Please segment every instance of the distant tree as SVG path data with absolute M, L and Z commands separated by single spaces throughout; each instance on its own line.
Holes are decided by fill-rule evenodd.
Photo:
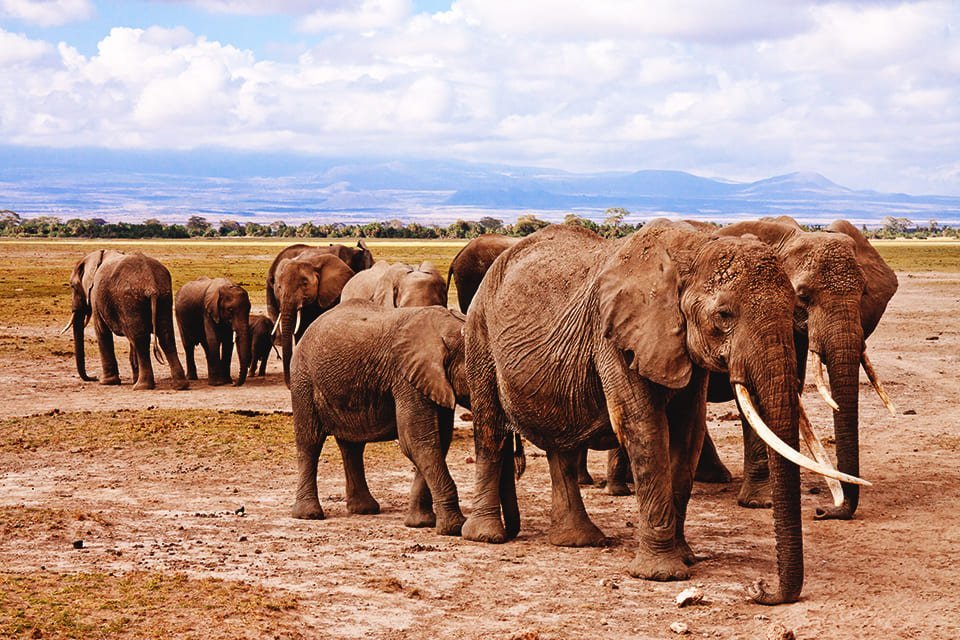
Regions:
M 612 227 L 617 227 L 622 224 L 624 219 L 629 213 L 629 211 L 621 207 L 612 207 L 614 208 L 609 208 L 604 211 L 604 220 L 603 224 Z
M 242 235 L 243 229 L 241 224 L 235 220 L 227 219 L 220 220 L 219 234 L 222 236 L 235 236 Z
M 903 217 L 885 216 L 882 221 L 882 228 L 885 234 L 892 236 L 900 235 L 908 231 L 913 225 L 912 221 L 907 218 Z
M 538 218 L 532 214 L 526 214 L 518 217 L 516 222 L 513 226 L 513 235 L 526 236 L 540 229 L 549 225 L 549 223 Z
M 189 216 L 186 227 L 191 236 L 201 236 L 207 232 L 212 226 L 206 218 L 198 215 Z
M 499 219 L 487 216 L 479 218 L 478 225 L 487 233 L 495 232 L 501 230 L 503 226 L 503 221 Z

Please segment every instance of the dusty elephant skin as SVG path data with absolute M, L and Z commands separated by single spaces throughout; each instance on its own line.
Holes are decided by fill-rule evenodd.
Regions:
M 400 447 L 416 468 L 405 525 L 412 527 L 435 527 L 441 535 L 459 535 L 463 520 L 456 488 L 445 461 L 453 433 L 453 410 L 457 402 L 469 406 L 463 354 L 463 318 L 444 308 L 386 309 L 367 301 L 356 300 L 342 304 L 315 321 L 305 333 L 295 353 L 291 369 L 291 394 L 298 459 L 298 484 L 293 512 L 295 518 L 320 519 L 324 517 L 317 490 L 318 463 L 325 437 L 333 435 L 341 451 L 346 478 L 347 510 L 355 514 L 378 514 L 381 508 L 367 487 L 363 456 L 365 443 L 399 439 Z
M 827 232 L 804 232 L 792 218 L 783 216 L 733 224 L 715 232 L 719 235 L 736 237 L 750 234 L 774 248 L 796 292 L 795 343 L 800 381 L 804 380 L 808 351 L 817 354 L 828 370 L 831 396 L 839 405 L 833 416 L 838 470 L 859 476 L 859 372 L 867 338 L 873 333 L 898 285 L 896 276 L 862 234 L 848 222 L 839 220 L 831 224 Z M 738 499 L 739 504 L 750 507 L 770 506 L 766 447 L 744 423 L 744 478 Z M 859 486 L 843 482 L 843 504 L 818 509 L 817 518 L 849 519 L 855 514 L 859 501 Z M 708 433 L 697 479 L 722 479 L 729 476 L 716 454 Z M 712 374 L 710 400 L 725 401 L 733 398 L 728 379 L 722 374 Z
M 141 253 L 126 254 L 112 250 L 101 250 L 90 253 L 77 263 L 71 275 L 72 301 L 72 325 L 77 372 L 84 381 L 97 380 L 87 374 L 83 338 L 85 325 L 93 319 L 101 361 L 100 385 L 120 385 L 118 365 L 114 349 L 114 335 L 127 337 L 130 343 L 130 363 L 134 379 L 134 389 L 154 389 L 155 381 L 151 358 L 151 335 L 156 336 L 153 353 L 161 363 L 161 349 L 169 365 L 175 389 L 188 389 L 188 383 L 177 353 L 174 339 L 172 287 L 170 273 L 160 262 Z
M 266 368 L 274 342 L 272 332 L 273 323 L 268 316 L 260 314 L 250 314 L 249 330 L 250 354 L 249 376 L 254 377 L 258 375 L 262 377 L 266 375 Z
M 795 450 L 798 445 L 798 394 L 793 336 L 794 292 L 772 249 L 755 240 L 711 238 L 687 225 L 655 222 L 628 238 L 611 242 L 579 227 L 553 226 L 531 235 L 503 254 L 486 275 L 468 313 L 465 348 L 473 411 L 477 459 L 474 508 L 462 531 L 465 539 L 498 543 L 516 535 L 520 526 L 512 468 L 508 424 L 547 452 L 553 488 L 550 541 L 563 546 L 599 545 L 605 538 L 586 514 L 576 481 L 577 448 L 618 436 L 630 457 L 640 513 L 638 550 L 629 570 L 634 576 L 657 580 L 686 579 L 695 557 L 684 537 L 684 518 L 705 428 L 707 371 L 729 371 L 731 379 L 751 392 L 772 431 Z M 799 468 L 777 455 L 770 461 L 779 586 L 768 593 L 760 582 L 751 587 L 752 598 L 763 604 L 794 602 L 804 582 L 799 497 Z
M 385 261 L 379 261 L 371 268 L 355 275 L 344 288 L 341 297 L 342 301 L 357 299 L 371 301 L 380 306 L 391 308 L 402 307 L 417 307 L 437 305 L 446 306 L 447 300 L 447 285 L 431 262 L 425 261 L 416 267 L 400 263 L 392 265 Z
M 228 279 L 204 277 L 184 284 L 178 291 L 175 298 L 175 313 L 185 354 L 188 379 L 198 380 L 195 359 L 195 346 L 200 345 L 205 353 L 208 369 L 208 384 L 213 386 L 233 383 L 230 374 L 234 335 L 239 361 L 239 374 L 236 384 L 240 387 L 245 381 L 251 358 L 251 342 L 249 334 L 250 300 L 246 290 Z
M 448 272 L 447 283 L 448 287 L 451 280 L 455 283 L 458 297 L 458 303 L 462 312 L 467 313 L 470 304 L 486 273 L 499 255 L 517 243 L 520 239 L 497 234 L 485 234 L 472 240 L 458 252 L 451 263 Z

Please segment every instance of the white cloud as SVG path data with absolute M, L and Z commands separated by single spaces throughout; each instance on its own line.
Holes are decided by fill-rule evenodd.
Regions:
M 309 33 L 343 31 L 352 31 L 365 32 L 399 25 L 411 13 L 412 5 L 410 0 L 355 0 L 350 2 L 336 3 L 335 6 L 316 9 L 301 19 L 299 26 L 301 30 Z
M 0 67 L 4 67 L 39 61 L 43 57 L 54 53 L 54 47 L 43 41 L 32 40 L 21 34 L 11 33 L 0 29 Z
M 93 6 L 90 0 L 0 0 L 0 17 L 10 18 L 42 26 L 56 26 L 90 17 L 93 13 Z

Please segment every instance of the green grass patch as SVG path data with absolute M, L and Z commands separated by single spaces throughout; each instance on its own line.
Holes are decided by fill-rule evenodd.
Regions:
M 241 582 L 232 582 L 215 579 L 193 579 L 181 574 L 167 575 L 154 572 L 136 572 L 120 575 L 99 573 L 61 574 L 40 571 L 28 573 L 0 573 L 0 638 L 171 638 L 302 637 L 296 629 L 301 625 L 296 614 L 298 602 L 294 596 Z
M 931 271 L 955 273 L 960 271 L 960 241 L 930 240 L 877 240 L 871 242 L 886 262 L 897 272 L 918 272 Z

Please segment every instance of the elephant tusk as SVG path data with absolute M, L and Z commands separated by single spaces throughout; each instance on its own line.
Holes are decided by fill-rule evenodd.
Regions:
M 281 320 L 281 316 L 278 315 L 278 317 L 271 332 L 271 335 L 276 335 L 278 330 L 280 327 Z
M 73 319 L 71 317 L 71 319 L 58 334 L 62 336 L 64 334 L 72 327 L 73 323 Z
M 819 354 L 812 350 L 810 350 L 816 386 L 820 394 L 828 405 L 835 411 L 839 411 L 839 406 L 832 397 L 829 389 L 823 377 L 823 366 Z
M 892 417 L 897 415 L 897 410 L 885 390 L 874 368 L 865 351 L 861 355 L 861 363 L 866 373 L 871 384 Z
M 781 440 L 763 421 L 753 403 L 748 390 L 742 384 L 735 384 L 734 388 L 741 408 L 747 421 L 765 443 L 786 459 L 802 467 L 815 472 L 826 477 L 830 477 L 851 484 L 856 484 L 866 486 L 872 486 L 869 481 L 847 474 L 843 473 L 814 461 L 800 453 Z
M 302 317 L 302 308 L 298 308 L 297 313 L 297 318 L 295 327 L 294 332 L 294 336 L 298 333 L 300 328 Z
M 802 402 L 799 403 L 799 424 L 801 436 L 814 458 L 817 462 L 832 469 L 836 469 L 827 453 L 816 434 L 805 412 Z M 828 487 L 833 498 L 834 506 L 838 507 L 842 506 L 844 500 L 844 496 L 841 484 L 836 480 L 827 476 L 825 480 Z

